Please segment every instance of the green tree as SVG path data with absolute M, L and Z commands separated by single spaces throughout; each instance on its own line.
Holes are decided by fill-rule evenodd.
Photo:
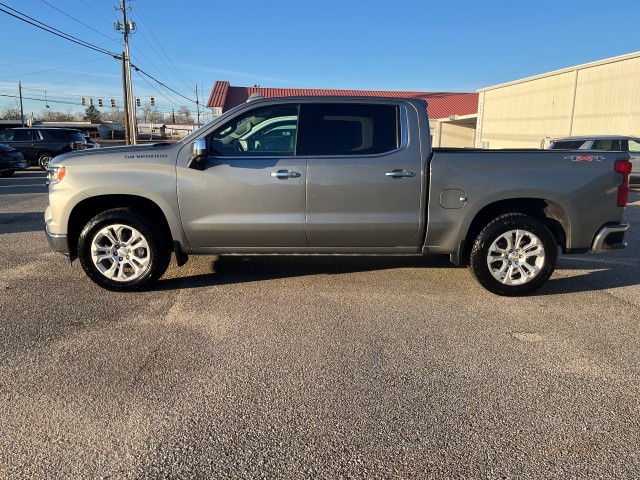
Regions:
M 85 110 L 84 119 L 85 120 L 89 121 L 92 123 L 100 123 L 102 120 L 102 115 L 101 113 L 95 106 L 91 105 Z

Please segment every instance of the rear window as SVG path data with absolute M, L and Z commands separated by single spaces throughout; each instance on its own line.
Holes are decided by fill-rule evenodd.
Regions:
M 50 140 L 64 142 L 68 142 L 72 141 L 77 142 L 83 142 L 85 141 L 84 137 L 81 132 L 77 131 L 58 129 L 48 129 L 46 130 L 42 130 Z
M 576 140 L 572 141 L 563 141 L 553 142 L 551 149 L 569 149 L 573 150 L 580 149 L 580 148 L 585 142 L 585 140 Z
M 70 131 L 69 130 L 68 135 L 69 140 L 76 142 L 85 142 L 85 139 L 81 132 L 77 131 Z

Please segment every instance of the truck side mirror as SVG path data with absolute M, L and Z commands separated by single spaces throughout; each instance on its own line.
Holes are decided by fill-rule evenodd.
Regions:
M 198 170 L 202 170 L 204 169 L 201 161 L 207 157 L 208 153 L 207 148 L 207 144 L 206 139 L 202 138 L 196 140 L 192 145 L 192 154 L 190 158 L 187 167 Z

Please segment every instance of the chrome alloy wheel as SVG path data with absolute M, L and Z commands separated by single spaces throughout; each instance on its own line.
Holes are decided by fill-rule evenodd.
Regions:
M 94 265 L 101 274 L 110 279 L 117 282 L 126 282 L 134 280 L 145 274 L 150 269 L 151 256 L 148 242 L 138 230 L 129 226 L 121 224 L 112 224 L 106 226 L 97 232 L 91 242 L 91 258 Z
M 537 236 L 527 230 L 518 229 L 508 231 L 498 237 L 490 246 L 487 255 L 487 264 L 493 277 L 504 285 L 521 285 L 529 282 L 536 277 L 543 267 L 545 260 L 545 251 L 541 241 Z

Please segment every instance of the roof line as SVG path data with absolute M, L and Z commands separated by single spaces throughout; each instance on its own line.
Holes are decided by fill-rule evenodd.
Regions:
M 517 80 L 482 88 L 475 91 L 478 93 L 483 92 L 504 87 L 518 84 L 563 74 L 607 64 L 614 63 L 640 57 L 640 51 L 601 60 L 587 63 L 576 66 L 570 67 L 549 72 L 532 76 Z

